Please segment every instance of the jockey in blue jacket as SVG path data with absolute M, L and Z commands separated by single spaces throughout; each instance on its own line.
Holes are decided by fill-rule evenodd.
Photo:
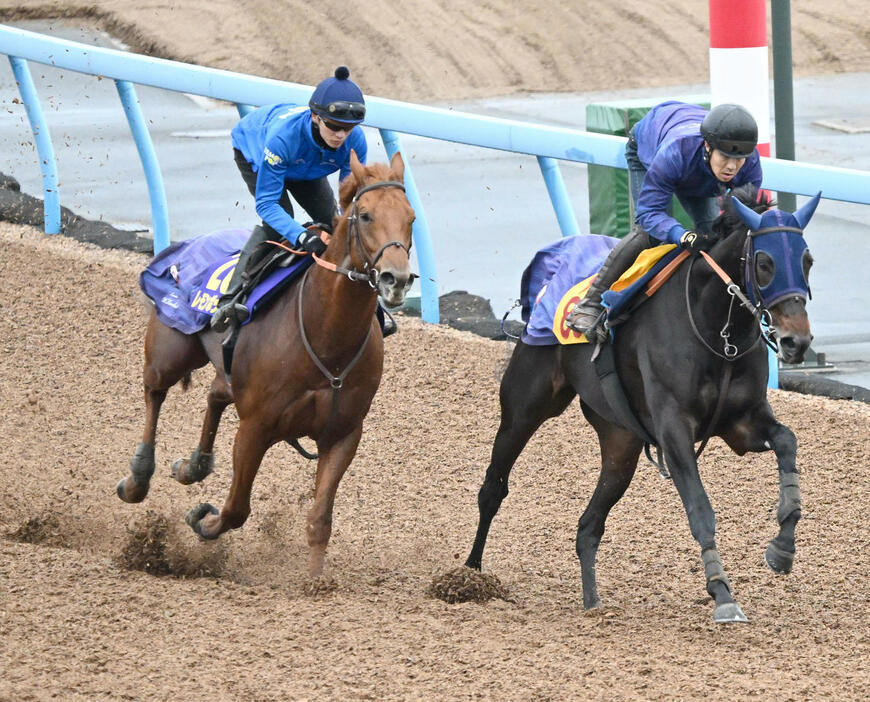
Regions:
M 672 243 L 692 251 L 708 250 L 715 242 L 711 224 L 719 213 L 718 196 L 730 188 L 749 183 L 760 187 L 762 178 L 759 154 L 756 149 L 758 131 L 756 121 L 744 107 L 732 104 L 718 105 L 709 111 L 694 105 L 669 100 L 656 106 L 631 129 L 625 151 L 629 174 L 629 186 L 636 226 L 610 253 L 583 301 L 575 306 L 565 322 L 579 332 L 593 331 L 602 317 L 601 295 L 633 262 L 643 249 L 663 243 Z M 693 222 L 693 230 L 687 230 L 669 213 L 673 196 L 677 197 Z
M 262 259 L 268 248 L 260 246 L 268 240 L 285 240 L 296 248 L 320 255 L 327 248 L 320 235 L 323 228 L 331 228 L 337 205 L 326 176 L 338 171 L 341 180 L 349 174 L 350 151 L 354 150 L 362 164 L 367 160 L 367 145 L 363 131 L 354 127 L 362 123 L 365 115 L 365 103 L 361 90 L 349 77 L 349 69 L 340 65 L 332 76 L 317 85 L 307 107 L 284 103 L 264 106 L 251 112 L 239 121 L 231 132 L 235 162 L 256 203 L 256 211 L 262 220 L 262 226 L 256 226 L 242 251 L 226 293 L 212 318 L 211 329 L 223 332 L 232 321 L 241 321 L 249 313 L 241 300 L 251 267 Z M 294 218 L 291 195 L 317 224 L 306 228 Z

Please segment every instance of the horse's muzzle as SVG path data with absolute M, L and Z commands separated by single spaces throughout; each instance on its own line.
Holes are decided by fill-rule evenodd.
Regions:
M 417 276 L 409 271 L 402 272 L 390 269 L 386 269 L 381 271 L 378 277 L 377 284 L 378 292 L 386 306 L 391 307 L 397 307 L 404 304 L 405 298 L 412 285 L 414 280 Z
M 784 363 L 793 364 L 798 364 L 803 362 L 807 351 L 813 338 L 812 334 L 787 334 L 778 338 L 778 343 L 779 357 Z
M 772 311 L 773 325 L 776 330 L 778 353 L 779 358 L 785 363 L 792 364 L 802 363 L 813 338 L 811 332 L 804 299 L 800 297 L 793 297 L 785 300 L 775 306 Z

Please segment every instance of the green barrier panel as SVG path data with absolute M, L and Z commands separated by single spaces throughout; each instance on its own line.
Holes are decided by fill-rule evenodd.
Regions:
M 619 168 L 588 164 L 588 183 L 590 222 L 590 232 L 620 238 L 630 232 L 634 219 L 629 192 L 627 171 Z M 627 137 L 630 129 L 654 106 L 669 99 L 674 99 L 710 108 L 710 96 L 697 95 L 671 98 L 643 99 L 588 104 L 586 108 L 586 130 L 590 132 Z M 691 220 L 674 197 L 672 208 L 674 217 L 689 229 L 692 225 Z

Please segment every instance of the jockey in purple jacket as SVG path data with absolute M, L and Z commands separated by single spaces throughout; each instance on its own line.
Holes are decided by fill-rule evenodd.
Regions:
M 248 277 L 245 272 L 262 259 L 263 243 L 268 240 L 285 240 L 296 248 L 320 255 L 327 248 L 320 236 L 322 226 L 331 227 L 337 207 L 327 176 L 339 170 L 340 180 L 348 175 L 351 149 L 364 164 L 367 156 L 367 144 L 362 130 L 355 127 L 365 118 L 365 103 L 361 90 L 349 77 L 349 69 L 340 65 L 332 76 L 318 84 L 307 107 L 285 103 L 264 106 L 251 112 L 239 121 L 231 132 L 235 162 L 250 192 L 255 197 L 257 214 L 262 218 L 262 226 L 256 226 L 242 251 L 226 293 L 212 318 L 211 329 L 223 332 L 232 321 L 241 321 L 249 313 L 241 300 Z M 291 195 L 317 224 L 306 228 L 294 218 Z
M 732 104 L 717 105 L 709 112 L 698 106 L 669 100 L 656 106 L 630 130 L 625 152 L 629 173 L 629 187 L 635 214 L 635 227 L 612 251 L 604 263 L 586 297 L 572 311 L 565 322 L 579 332 L 593 331 L 602 317 L 601 295 L 633 262 L 642 249 L 663 243 L 672 243 L 692 251 L 708 250 L 716 242 L 712 232 L 712 222 L 720 212 L 717 197 L 730 188 L 749 183 L 760 187 L 762 178 L 759 154 L 756 150 L 758 129 L 755 120 L 745 108 Z M 669 213 L 673 196 L 677 197 L 693 222 L 693 230 L 687 230 Z

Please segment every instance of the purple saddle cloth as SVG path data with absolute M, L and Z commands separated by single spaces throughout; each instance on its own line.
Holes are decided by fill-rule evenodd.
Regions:
M 575 285 L 597 272 L 613 247 L 618 243 L 618 239 L 601 235 L 578 235 L 563 238 L 539 250 L 523 273 L 521 284 L 522 319 L 527 323 L 521 338 L 524 343 L 532 345 L 554 345 L 560 343 L 553 331 L 554 316 L 565 293 Z
M 139 278 L 140 288 L 154 302 L 156 313 L 161 322 L 185 334 L 193 334 L 202 330 L 210 321 L 222 293 L 226 288 L 235 268 L 239 253 L 250 235 L 250 230 L 228 229 L 214 232 L 170 245 L 153 258 Z M 243 324 L 248 323 L 257 310 L 263 308 L 284 285 L 314 262 L 310 256 L 295 259 L 288 267 L 275 269 L 261 281 L 249 296 L 246 304 L 252 313 Z

